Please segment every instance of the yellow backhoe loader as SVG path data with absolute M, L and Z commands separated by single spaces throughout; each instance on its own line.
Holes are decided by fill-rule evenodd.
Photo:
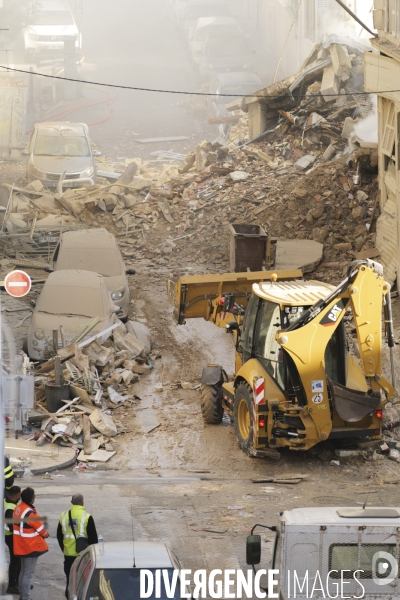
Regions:
M 187 276 L 168 282 L 169 298 L 174 307 L 174 316 L 178 324 L 184 324 L 186 318 L 203 318 L 232 333 L 236 341 L 236 359 L 234 380 L 230 382 L 221 365 L 208 365 L 203 369 L 201 407 L 205 423 L 220 424 L 225 410 L 233 417 L 236 435 L 241 449 L 252 455 L 279 458 L 278 449 L 284 447 L 300 451 L 308 450 L 321 441 L 355 438 L 380 439 L 382 431 L 382 410 L 386 402 L 397 397 L 393 357 L 393 335 L 390 285 L 384 281 L 382 265 L 369 260 L 351 262 L 347 277 L 336 287 L 317 281 L 303 281 L 301 271 L 235 273 L 220 275 Z M 392 383 L 382 376 L 382 314 L 391 357 Z M 359 360 L 350 351 L 346 332 L 357 333 Z

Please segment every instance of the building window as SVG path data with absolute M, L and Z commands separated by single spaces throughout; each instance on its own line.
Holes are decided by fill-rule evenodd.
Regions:
M 389 12 L 388 16 L 389 32 L 394 36 L 398 37 L 400 34 L 400 0 L 389 0 Z
M 309 40 L 314 42 L 316 37 L 316 8 L 315 1 L 312 0 L 305 3 L 305 37 Z
M 328 0 L 315 0 L 315 12 L 318 13 L 323 13 L 327 11 L 328 7 Z
M 384 126 L 382 140 L 382 152 L 390 158 L 394 155 L 395 151 L 396 129 L 396 119 L 395 106 L 393 102 L 389 101 L 385 101 L 384 108 Z

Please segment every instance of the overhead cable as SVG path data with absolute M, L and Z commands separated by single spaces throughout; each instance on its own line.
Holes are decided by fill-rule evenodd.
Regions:
M 98 82 L 71 78 L 41 73 L 0 65 L 0 69 L 4 69 L 8 71 L 21 73 L 65 81 L 112 88 L 156 93 L 182 95 L 209 97 L 213 97 L 217 94 L 202 92 L 193 92 L 185 91 L 150 88 L 130 86 Z M 320 94 L 286 94 L 268 95 L 253 93 L 245 95 L 248 97 L 257 98 L 266 100 L 276 98 L 280 99 L 285 98 L 297 99 L 304 98 L 320 97 Z M 379 90 L 373 93 L 380 94 L 400 93 L 400 89 L 392 90 Z M 244 98 L 244 94 L 225 94 L 224 92 L 223 97 Z M 324 98 L 330 97 L 331 98 L 341 97 L 345 94 L 324 94 Z M 369 92 L 351 92 L 351 96 L 365 96 Z

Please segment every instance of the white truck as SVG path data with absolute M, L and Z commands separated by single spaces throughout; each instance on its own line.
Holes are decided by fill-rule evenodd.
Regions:
M 366 508 L 313 507 L 288 510 L 281 513 L 277 527 L 265 527 L 276 532 L 275 540 L 270 568 L 276 572 L 268 580 L 277 579 L 277 584 L 268 590 L 267 597 L 285 600 L 292 598 L 362 598 L 366 600 L 400 600 L 399 566 L 400 558 L 400 508 L 377 507 Z M 261 537 L 253 533 L 256 525 L 247 539 L 246 550 L 247 565 L 259 565 L 261 561 Z

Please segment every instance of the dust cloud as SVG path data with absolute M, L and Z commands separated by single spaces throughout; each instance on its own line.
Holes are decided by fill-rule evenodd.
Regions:
M 23 66 L 28 70 L 48 75 L 108 84 L 104 87 L 81 83 L 68 82 L 31 75 L 29 79 L 26 131 L 30 131 L 33 123 L 45 119 L 84 122 L 89 124 L 92 138 L 102 151 L 115 159 L 143 158 L 156 160 L 155 151 L 172 151 L 185 154 L 204 139 L 213 140 L 220 134 L 219 124 L 210 124 L 209 119 L 219 115 L 220 108 L 211 96 L 182 95 L 169 92 L 215 93 L 215 76 L 228 81 L 233 72 L 238 75 L 236 83 L 224 83 L 230 93 L 242 93 L 244 80 L 250 73 L 255 79 L 255 90 L 270 84 L 277 69 L 277 81 L 296 72 L 315 44 L 331 33 L 366 40 L 369 35 L 333 0 L 317 3 L 312 0 L 261 0 L 146 0 L 58 0 L 3 0 L 0 19 L 9 32 L 0 32 L 1 64 Z M 189 37 L 199 17 L 230 17 L 237 27 L 233 53 L 238 55 L 236 62 L 201 54 L 201 69 L 195 61 Z M 50 42 L 55 37 L 65 35 L 68 29 L 30 32 L 30 28 L 43 21 L 42 14 L 47 13 L 45 21 L 49 25 L 64 4 L 80 32 L 74 54 L 64 48 L 62 41 L 56 49 Z M 372 28 L 372 0 L 352 0 L 348 5 Z M 230 42 L 222 49 L 222 38 L 229 34 L 218 32 L 220 53 L 229 52 Z M 168 138 L 147 144 L 138 141 L 149 138 Z M 29 35 L 36 40 L 31 48 L 26 45 Z M 145 88 L 141 90 L 121 89 L 113 86 Z M 47 41 L 37 41 L 45 33 Z

